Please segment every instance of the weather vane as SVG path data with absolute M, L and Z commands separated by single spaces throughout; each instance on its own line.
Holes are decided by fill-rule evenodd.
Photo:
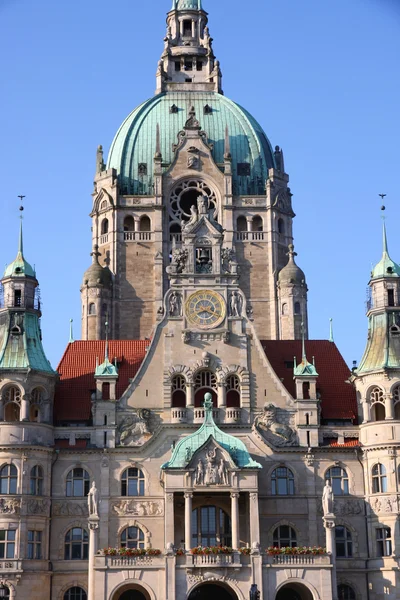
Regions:
M 21 212 L 20 218 L 22 219 L 23 217 L 22 212 L 24 211 L 23 200 L 26 196 L 24 195 L 18 195 L 19 200 L 20 198 L 21 204 L 19 208 L 19 209 Z

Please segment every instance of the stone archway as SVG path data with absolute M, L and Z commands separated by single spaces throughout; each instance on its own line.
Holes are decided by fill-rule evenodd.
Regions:
M 210 583 L 204 583 L 195 588 L 189 595 L 188 600 L 238 600 L 238 596 L 236 594 L 232 589 L 223 584 L 214 582 Z
M 150 596 L 146 590 L 142 586 L 134 584 L 129 584 L 124 586 L 116 591 L 114 595 L 112 596 L 112 600 L 151 600 Z
M 293 582 L 284 585 L 280 588 L 276 595 L 275 600 L 314 600 L 313 595 L 309 588 L 302 584 L 297 582 Z

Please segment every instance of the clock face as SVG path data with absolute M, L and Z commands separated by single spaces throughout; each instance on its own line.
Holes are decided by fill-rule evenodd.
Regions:
M 201 329 L 210 329 L 219 326 L 225 318 L 226 312 L 226 308 L 224 300 L 220 294 L 209 290 L 197 291 L 189 297 L 186 302 L 186 315 L 188 319 L 192 324 Z

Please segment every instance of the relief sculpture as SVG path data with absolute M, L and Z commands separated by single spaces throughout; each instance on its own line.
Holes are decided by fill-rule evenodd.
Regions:
M 146 441 L 151 434 L 149 428 L 150 410 L 146 409 L 135 409 L 132 413 L 125 417 L 119 425 L 117 431 L 117 443 L 122 446 L 140 446 Z
M 283 423 L 278 420 L 276 407 L 272 404 L 264 405 L 264 410 L 262 415 L 257 416 L 254 423 L 254 427 L 267 439 L 276 446 L 292 446 L 297 445 L 297 434 L 290 426 Z
M 78 503 L 63 501 L 58 502 L 54 502 L 52 510 L 54 516 L 88 516 L 88 507 L 86 503 Z
M 3 514 L 15 514 L 19 513 L 20 509 L 21 503 L 20 499 L 14 498 L 7 499 L 1 498 L 0 499 L 0 513 Z
M 214 447 L 206 451 L 204 460 L 200 458 L 197 464 L 195 474 L 195 485 L 228 485 L 228 471 L 223 455 L 218 459 L 218 449 Z
M 118 502 L 113 504 L 113 509 L 118 516 L 125 516 L 129 515 L 140 516 L 159 516 L 163 515 L 163 506 L 161 502 L 145 501 L 126 500 L 122 500 Z

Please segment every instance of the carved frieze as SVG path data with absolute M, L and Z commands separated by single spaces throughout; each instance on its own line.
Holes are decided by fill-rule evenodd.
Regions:
M 341 499 L 335 498 L 333 505 L 333 514 L 336 516 L 353 516 L 362 514 L 363 510 L 363 504 L 361 500 L 357 499 Z M 323 514 L 322 501 L 323 500 L 319 500 L 317 504 L 317 510 L 318 514 Z
M 17 498 L 0 498 L 0 514 L 19 514 L 21 506 L 21 499 Z
M 119 516 L 162 516 L 164 513 L 162 501 L 150 501 L 128 500 L 124 499 L 113 503 L 112 508 L 114 512 Z
M 57 501 L 53 503 L 52 510 L 53 516 L 88 516 L 88 506 L 86 502 L 82 503 L 78 503 L 64 500 L 65 501 Z
M 384 513 L 399 513 L 398 500 L 396 496 L 379 496 L 381 497 L 370 498 L 370 505 L 373 512 L 377 514 Z
M 47 515 L 50 507 L 50 500 L 46 499 L 40 499 L 32 498 L 27 501 L 27 510 L 28 514 L 43 515 Z

